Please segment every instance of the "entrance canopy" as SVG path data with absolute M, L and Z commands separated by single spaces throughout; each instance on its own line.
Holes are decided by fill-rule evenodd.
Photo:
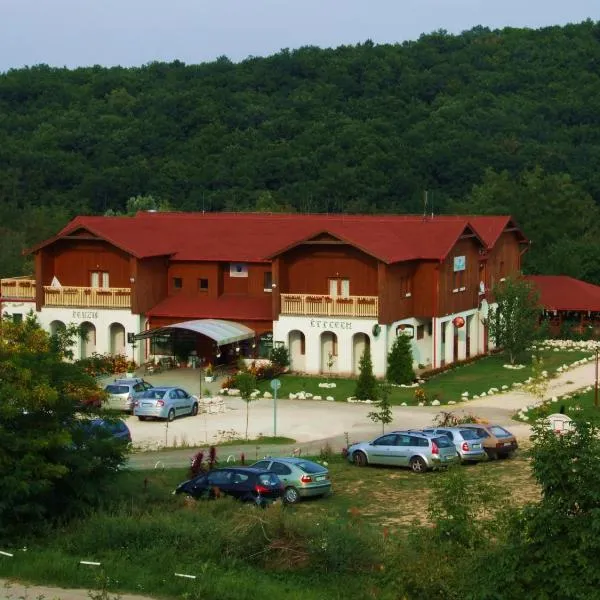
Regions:
M 139 340 L 151 338 L 155 336 L 164 335 L 176 330 L 186 330 L 204 335 L 214 340 L 219 345 L 225 345 L 237 342 L 254 337 L 256 333 L 251 329 L 238 323 L 224 320 L 212 319 L 201 319 L 182 322 L 146 331 L 136 335 L 134 339 Z

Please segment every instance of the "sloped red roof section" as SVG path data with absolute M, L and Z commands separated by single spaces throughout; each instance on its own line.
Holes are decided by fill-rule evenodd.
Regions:
M 509 216 L 477 217 L 443 216 L 427 217 L 411 215 L 350 215 L 235 213 L 157 213 L 141 212 L 133 217 L 76 217 L 54 238 L 35 247 L 34 251 L 65 236 L 84 230 L 107 241 L 139 258 L 169 254 L 173 260 L 190 261 L 198 260 L 215 261 L 264 262 L 282 251 L 312 237 L 325 233 L 351 244 L 387 263 L 420 259 L 444 259 L 459 237 L 466 233 L 473 233 L 484 246 L 491 247 L 510 220 Z
M 225 294 L 217 298 L 202 298 L 186 296 L 179 294 L 164 299 L 145 314 L 151 317 L 172 317 L 184 319 L 206 319 L 210 318 L 240 321 L 253 321 L 258 320 L 272 321 L 272 301 L 271 296 L 263 297 L 251 297 L 244 295 Z
M 581 311 L 600 312 L 600 287 L 568 276 L 556 275 L 530 275 L 525 278 L 536 287 L 540 295 L 540 303 L 547 311 Z

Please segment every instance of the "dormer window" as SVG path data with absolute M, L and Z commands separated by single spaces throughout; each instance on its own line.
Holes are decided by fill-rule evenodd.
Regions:
M 181 277 L 174 277 L 173 280 L 173 288 L 176 289 L 182 289 L 183 285 L 183 282 Z

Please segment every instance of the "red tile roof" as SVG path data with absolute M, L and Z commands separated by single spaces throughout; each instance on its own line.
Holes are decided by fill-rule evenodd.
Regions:
M 196 260 L 219 261 L 262 262 L 301 241 L 326 232 L 357 247 L 387 263 L 419 259 L 444 259 L 457 240 L 466 231 L 473 230 L 484 246 L 491 247 L 510 220 L 509 216 L 479 217 L 437 216 L 431 218 L 412 215 L 358 215 L 227 213 L 158 213 L 141 212 L 133 217 L 76 217 L 57 236 L 35 247 L 34 251 L 60 238 L 84 229 L 139 258 L 169 254 L 173 260 L 191 261 Z
M 551 311 L 587 311 L 600 312 L 600 287 L 568 276 L 556 275 L 530 275 L 525 278 L 533 283 L 540 293 L 540 302 L 545 309 Z
M 145 314 L 151 317 L 172 317 L 184 319 L 206 319 L 210 318 L 240 321 L 250 321 L 259 320 L 272 321 L 272 300 L 270 295 L 266 297 L 253 297 L 242 295 L 225 294 L 217 298 L 192 297 L 181 294 L 165 298 Z

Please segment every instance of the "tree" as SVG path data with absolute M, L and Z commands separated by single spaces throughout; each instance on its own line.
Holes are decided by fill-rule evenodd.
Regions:
M 380 399 L 377 403 L 377 410 L 375 411 L 369 412 L 367 416 L 375 423 L 380 422 L 382 426 L 382 435 L 385 431 L 385 426 L 389 424 L 393 421 L 393 414 L 389 400 L 390 390 L 388 386 L 384 385 L 379 387 L 378 395 Z
M 361 400 L 376 400 L 378 397 L 378 386 L 377 381 L 373 373 L 373 369 L 370 350 L 370 347 L 367 345 L 361 357 L 359 364 L 359 374 L 354 395 L 357 398 Z
M 496 345 L 502 348 L 513 365 L 519 360 L 525 357 L 527 349 L 537 337 L 539 320 L 541 315 L 541 311 L 538 301 L 538 294 L 533 285 L 521 277 L 515 278 L 510 277 L 495 286 L 493 290 L 496 306 L 490 308 L 487 323 L 490 335 Z
M 288 348 L 283 344 L 278 344 L 273 347 L 270 352 L 270 359 L 272 363 L 280 367 L 282 370 L 286 368 L 290 365 L 290 357 Z
M 547 392 L 550 383 L 548 378 L 547 373 L 544 369 L 544 362 L 542 356 L 532 356 L 532 371 L 529 383 L 524 384 L 524 389 L 533 395 L 539 402 L 543 402 Z
M 400 385 L 401 384 L 407 385 L 413 382 L 415 378 L 411 342 L 408 336 L 400 334 L 396 338 L 388 355 L 386 377 L 389 382 Z
M 253 399 L 253 392 L 255 391 L 257 382 L 255 376 L 248 372 L 243 372 L 236 376 L 236 385 L 240 392 L 240 396 L 246 404 L 246 418 L 245 439 L 248 440 L 249 412 L 249 407 L 250 403 Z
M 53 337 L 42 330 L 32 316 L 19 323 L 2 318 L 0 344 L 0 463 L 2 474 L 0 481 L 0 530 L 14 532 L 27 525 L 34 527 L 44 521 L 76 514 L 98 501 L 105 493 L 117 470 L 124 463 L 126 448 L 102 428 L 90 426 L 90 419 L 103 413 L 94 407 L 101 393 L 94 380 L 75 364 L 67 361 L 64 349 L 69 346 L 64 335 Z

